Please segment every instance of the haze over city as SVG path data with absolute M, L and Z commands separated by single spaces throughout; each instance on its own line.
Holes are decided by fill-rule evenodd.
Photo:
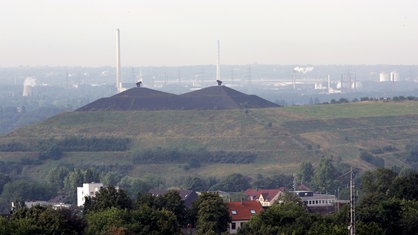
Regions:
M 39 1 L 18 0 L 3 2 L 0 12 L 0 17 L 2 24 L 2 34 L 0 38 L 0 67 L 29 66 L 115 66 L 115 31 L 118 27 L 121 31 L 121 54 L 123 66 L 169 66 L 211 64 L 216 64 L 216 41 L 221 40 L 221 64 L 409 64 L 418 64 L 418 17 L 416 13 L 418 2 L 413 0 L 395 1 L 360 0 L 346 1 L 318 0 L 278 1 L 263 0 L 259 1 L 193 1 L 189 0 L 167 1 L 80 1 L 61 1 L 43 0 Z

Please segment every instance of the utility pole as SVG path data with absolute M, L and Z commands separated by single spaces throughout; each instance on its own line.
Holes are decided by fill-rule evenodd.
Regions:
M 353 180 L 353 171 L 351 167 L 350 172 L 350 224 L 348 228 L 349 230 L 349 234 L 351 235 L 355 235 L 355 195 L 354 190 L 355 186 Z

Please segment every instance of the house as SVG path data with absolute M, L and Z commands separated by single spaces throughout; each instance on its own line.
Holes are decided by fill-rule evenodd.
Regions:
M 94 197 L 97 191 L 98 192 L 103 186 L 103 184 L 101 183 L 97 183 L 91 182 L 93 183 L 84 183 L 82 187 L 77 187 L 77 206 L 83 206 L 85 201 L 85 197 Z
M 176 191 L 180 196 L 183 201 L 185 206 L 187 207 L 191 207 L 194 200 L 195 201 L 198 197 L 198 196 L 195 191 L 191 190 L 180 190 L 176 189 L 172 191 Z M 156 189 L 152 189 L 148 191 L 154 196 L 158 197 L 159 196 L 165 195 L 169 190 Z
M 336 205 L 337 201 L 335 195 L 325 194 L 317 194 L 311 191 L 293 191 L 293 194 L 294 193 L 300 197 L 302 201 L 308 208 L 311 212 L 322 214 L 327 214 L 332 213 L 336 211 Z
M 228 208 L 229 214 L 231 218 L 231 223 L 229 223 L 228 231 L 231 234 L 237 233 L 238 229 L 242 227 L 244 223 L 250 220 L 253 215 L 258 214 L 263 210 L 262 206 L 261 206 L 260 202 L 254 200 L 252 201 L 231 202 L 227 202 L 226 204 Z
M 285 189 L 286 188 L 281 188 L 277 189 L 249 189 L 244 192 L 245 195 L 247 195 L 248 200 L 253 201 L 259 201 L 263 208 L 264 207 L 268 207 L 272 206 L 275 201 L 284 193 Z

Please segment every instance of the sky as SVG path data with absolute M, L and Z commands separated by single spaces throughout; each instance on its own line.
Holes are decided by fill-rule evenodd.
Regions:
M 285 65 L 302 64 L 322 65 L 331 64 L 393 64 L 418 65 L 418 1 L 413 0 L 223 0 L 37 0 L 1 0 L 0 5 L 0 67 L 29 66 L 116 66 L 116 29 L 120 29 L 122 66 L 170 66 L 215 64 L 217 57 L 217 39 L 221 42 L 221 64 L 239 65 L 246 64 L 281 64 Z

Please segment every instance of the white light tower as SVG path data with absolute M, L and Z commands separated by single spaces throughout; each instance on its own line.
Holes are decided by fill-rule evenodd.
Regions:
M 120 92 L 122 87 L 121 84 L 121 75 L 120 64 L 121 66 L 120 59 L 120 31 L 118 28 L 116 31 L 116 86 L 117 92 Z

